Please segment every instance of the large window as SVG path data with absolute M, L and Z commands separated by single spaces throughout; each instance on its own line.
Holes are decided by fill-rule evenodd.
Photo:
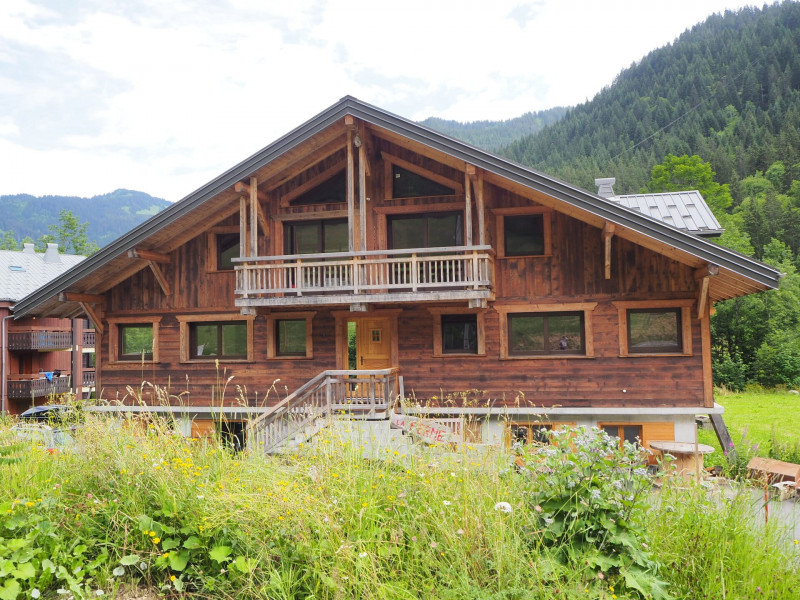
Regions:
M 508 332 L 509 336 L 508 345 L 509 355 L 516 356 L 569 354 L 585 355 L 585 341 L 584 318 L 583 312 L 555 312 L 553 313 L 517 313 L 508 315 Z
M 551 252 L 551 211 L 541 207 L 518 207 L 492 210 L 496 217 L 497 252 L 499 257 L 526 257 L 549 256 Z
M 565 303 L 561 304 L 496 304 L 495 309 L 500 316 L 500 337 L 501 341 L 500 354 L 501 359 L 562 358 L 593 358 L 594 352 L 592 314 L 598 303 Z
M 189 327 L 190 347 L 190 359 L 247 359 L 247 321 L 226 321 L 224 322 L 208 322 L 190 323 Z
M 688 356 L 692 354 L 691 324 L 691 315 L 690 310 L 694 303 L 692 298 L 682 300 L 632 301 L 613 302 L 618 309 L 620 356 L 634 356 L 673 355 Z
M 297 254 L 312 254 L 336 252 L 347 252 L 349 248 L 348 237 L 348 227 L 346 219 L 327 219 L 323 220 L 289 222 L 284 225 L 285 253 L 290 255 Z
M 177 315 L 180 326 L 180 358 L 181 362 L 210 361 L 253 361 L 253 331 L 254 315 L 243 316 L 237 313 L 223 314 Z
M 135 361 L 144 359 L 150 362 L 153 358 L 153 324 L 118 324 L 119 348 L 118 359 Z
M 394 249 L 448 247 L 461 246 L 463 242 L 463 212 L 448 212 L 446 213 L 430 213 L 404 216 L 391 216 L 388 220 L 389 248 Z

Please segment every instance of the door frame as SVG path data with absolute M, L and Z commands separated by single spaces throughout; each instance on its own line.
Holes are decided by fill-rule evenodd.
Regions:
M 335 321 L 335 341 L 336 369 L 343 370 L 348 370 L 347 359 L 348 343 L 347 328 L 348 322 L 376 318 L 384 318 L 389 319 L 391 340 L 390 349 L 390 356 L 392 368 L 399 367 L 398 318 L 403 309 L 378 309 L 366 312 L 332 311 Z

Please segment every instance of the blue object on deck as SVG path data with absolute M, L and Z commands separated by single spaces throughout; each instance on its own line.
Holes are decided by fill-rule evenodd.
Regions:
M 45 377 L 48 381 L 52 382 L 53 378 L 53 372 L 43 372 L 43 373 Z

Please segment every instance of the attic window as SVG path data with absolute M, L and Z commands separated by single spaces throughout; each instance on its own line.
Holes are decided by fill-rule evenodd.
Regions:
M 418 174 L 393 164 L 392 175 L 392 198 L 399 198 L 423 197 L 436 196 L 451 196 L 456 194 L 455 189 L 444 185 Z
M 15 272 L 25 272 L 25 268 L 23 266 L 15 265 L 9 265 L 8 267 L 10 271 Z

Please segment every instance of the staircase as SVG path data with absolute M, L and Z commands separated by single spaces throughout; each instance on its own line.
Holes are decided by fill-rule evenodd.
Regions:
M 248 426 L 248 439 L 252 448 L 268 453 L 274 453 L 293 448 L 314 435 L 327 425 L 333 417 L 339 415 L 351 418 L 367 420 L 387 419 L 399 395 L 400 379 L 397 368 L 377 370 L 331 370 L 323 371 L 269 410 L 251 421 Z

